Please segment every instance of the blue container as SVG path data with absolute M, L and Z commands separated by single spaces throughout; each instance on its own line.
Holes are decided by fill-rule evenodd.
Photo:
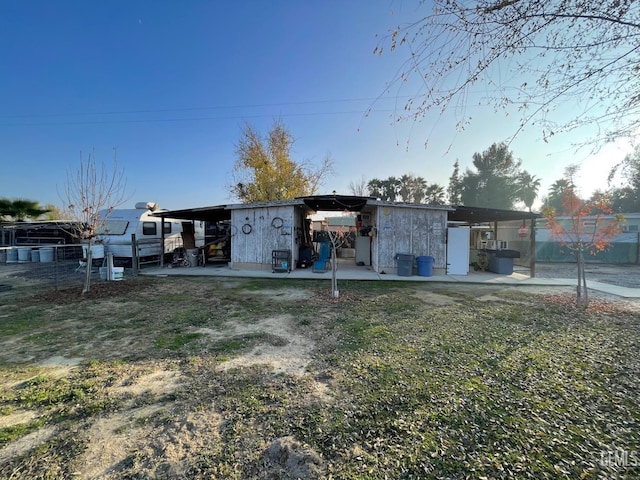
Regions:
M 418 275 L 425 277 L 431 277 L 432 273 L 433 265 L 435 261 L 435 258 L 431 256 L 417 256 L 416 259 Z

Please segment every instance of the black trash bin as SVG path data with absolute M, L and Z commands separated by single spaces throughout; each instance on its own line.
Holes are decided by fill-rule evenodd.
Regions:
M 489 271 L 499 274 L 510 275 L 513 273 L 513 258 L 520 258 L 520 252 L 515 250 L 506 250 L 487 250 L 487 253 L 489 261 Z
M 397 276 L 412 276 L 413 273 L 414 255 L 408 254 L 400 254 L 400 253 L 396 255 L 396 259 L 398 264 L 397 271 Z

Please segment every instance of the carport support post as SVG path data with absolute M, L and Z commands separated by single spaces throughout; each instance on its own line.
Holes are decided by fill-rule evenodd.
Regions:
M 160 264 L 160 268 L 164 268 L 164 263 L 165 241 L 165 217 L 161 215 L 161 245 Z
M 58 245 L 54 246 L 54 272 L 55 290 L 58 291 L 59 289 L 59 274 L 58 253 Z
M 535 232 L 536 226 L 536 220 L 534 216 L 531 217 L 530 240 L 530 278 L 535 278 L 535 274 L 536 256 L 536 241 L 535 237 L 536 231 Z
M 131 263 L 132 269 L 134 275 L 137 275 L 139 266 L 138 250 L 137 246 L 136 235 L 134 232 L 131 236 L 132 261 Z

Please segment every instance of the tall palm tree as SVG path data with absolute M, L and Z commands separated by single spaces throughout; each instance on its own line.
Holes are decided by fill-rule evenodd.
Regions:
M 427 189 L 428 185 L 427 181 L 422 177 L 414 177 L 411 182 L 411 186 L 412 196 L 413 203 L 417 204 L 422 203 L 425 197 L 425 190 Z
M 445 203 L 445 188 L 437 183 L 429 184 L 425 190 L 425 202 L 429 204 L 436 205 L 440 205 Z
M 411 202 L 412 192 L 411 184 L 414 176 L 405 174 L 398 179 L 398 185 L 397 192 L 401 200 L 405 202 Z
M 29 218 L 36 218 L 48 212 L 48 209 L 42 209 L 37 202 L 25 199 L 8 200 L 3 198 L 4 199 L 0 199 L 0 216 L 12 217 L 13 220 L 18 221 L 23 221 Z
M 562 178 L 557 180 L 551 185 L 549 189 L 549 193 L 546 202 L 546 207 L 553 208 L 558 212 L 562 212 L 562 199 L 566 190 L 570 187 L 570 182 L 566 178 Z
M 396 201 L 398 191 L 399 181 L 396 177 L 391 176 L 386 180 L 382 181 L 382 195 L 383 193 L 382 199 L 388 201 Z
M 532 205 L 537 197 L 541 182 L 541 180 L 534 175 L 532 175 L 525 171 L 523 171 L 518 178 L 518 185 L 519 197 L 531 213 L 532 209 Z

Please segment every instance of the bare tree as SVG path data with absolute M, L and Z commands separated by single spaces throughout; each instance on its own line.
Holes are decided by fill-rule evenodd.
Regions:
M 457 128 L 462 129 L 472 120 L 466 109 L 474 85 L 482 85 L 486 104 L 519 115 L 511 139 L 518 135 L 526 125 L 536 125 L 545 141 L 555 134 L 587 126 L 595 127 L 597 133 L 580 144 L 596 146 L 618 137 L 636 137 L 640 128 L 640 11 L 636 0 L 480 0 L 473 2 L 461 0 L 434 0 L 419 3 L 424 14 L 414 22 L 394 28 L 380 42 L 373 52 L 404 51 L 407 59 L 389 86 L 401 88 L 417 78 L 419 86 L 404 108 L 401 118 L 420 119 L 433 110 L 438 114 L 451 108 L 457 113 Z M 570 100 L 572 116 L 562 118 L 569 109 L 563 109 L 558 121 L 554 121 L 553 112 Z
M 337 278 L 337 271 L 338 267 L 337 252 L 338 248 L 348 245 L 348 227 L 341 225 L 335 230 L 329 230 L 328 233 L 331 249 L 331 257 L 332 255 L 331 264 L 332 273 L 331 292 L 333 298 L 339 298 L 339 292 Z
M 113 209 L 125 202 L 130 197 L 126 197 L 126 180 L 124 176 L 124 170 L 119 169 L 117 161 L 117 148 L 114 148 L 114 158 L 112 167 L 108 169 L 104 164 L 98 164 L 94 150 L 85 162 L 81 151 L 78 168 L 74 171 L 68 170 L 64 192 L 58 192 L 73 222 L 77 225 L 77 230 L 70 232 L 86 245 L 87 266 L 82 294 L 90 291 L 91 280 L 92 248 L 93 240 Z M 107 213 L 101 215 L 101 211 Z
M 367 181 L 363 175 L 358 181 L 350 181 L 348 187 L 349 192 L 353 195 L 358 196 L 364 196 L 368 195 L 369 190 Z

